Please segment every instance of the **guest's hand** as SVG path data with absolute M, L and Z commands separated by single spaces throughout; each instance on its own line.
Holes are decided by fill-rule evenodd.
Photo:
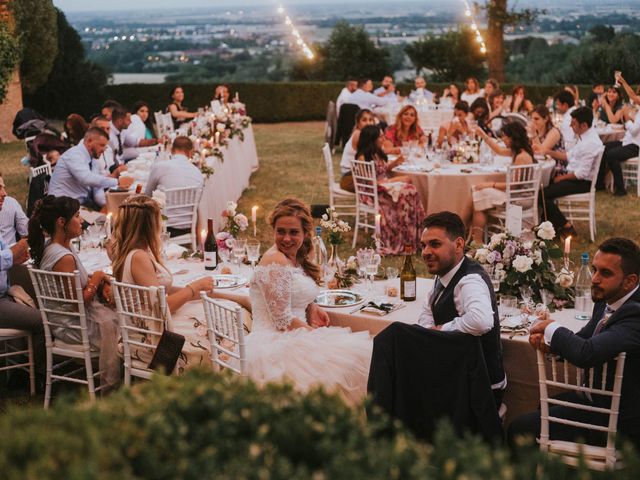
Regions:
M 553 323 L 553 320 L 549 319 L 545 319 L 547 320 L 542 320 L 537 322 L 532 326 L 530 330 L 530 334 L 544 334 L 544 332 L 546 328 L 549 324 Z
M 327 312 L 315 304 L 310 304 L 307 310 L 307 319 L 310 326 L 314 328 L 325 327 L 330 325 L 330 320 Z
M 19 241 L 9 248 L 12 252 L 13 258 L 13 265 L 19 265 L 25 263 L 29 258 L 29 249 L 26 238 Z
M 431 329 L 436 330 L 437 330 L 441 331 L 442 329 L 442 325 L 435 325 L 431 327 Z
M 111 174 L 111 176 L 114 178 L 118 178 L 122 172 L 126 172 L 127 170 L 127 166 L 125 165 L 119 165 Z
M 559 183 L 563 181 L 567 178 L 567 175 L 565 174 L 558 174 L 560 175 L 556 175 L 553 179 L 553 183 Z
M 534 349 L 539 350 L 543 353 L 549 353 L 550 349 L 549 348 L 544 341 L 544 334 L 532 334 L 529 338 L 529 343 Z
M 123 189 L 129 189 L 129 188 L 133 183 L 134 179 L 133 177 L 125 176 L 120 176 L 118 179 L 118 186 Z
M 208 293 L 212 291 L 214 287 L 213 278 L 208 276 L 194 281 L 190 283 L 191 288 L 195 291 L 197 296 L 200 291 L 204 291 Z

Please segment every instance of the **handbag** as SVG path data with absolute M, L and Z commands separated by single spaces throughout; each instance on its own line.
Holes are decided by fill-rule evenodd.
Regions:
M 185 336 L 169 331 L 165 329 L 162 334 L 156 348 L 153 356 L 148 366 L 149 369 L 163 372 L 168 375 L 172 373 L 181 354 L 185 341 Z

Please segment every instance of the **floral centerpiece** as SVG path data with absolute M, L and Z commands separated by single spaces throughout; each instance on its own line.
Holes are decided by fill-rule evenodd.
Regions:
M 339 273 L 340 272 L 344 263 L 339 258 L 337 248 L 343 241 L 343 234 L 351 230 L 350 225 L 342 220 L 340 220 L 338 215 L 334 208 L 329 207 L 322 216 L 320 224 L 327 234 L 326 236 L 327 242 L 331 248 L 331 252 L 328 260 L 328 264 L 335 267 Z
M 497 276 L 500 281 L 499 293 L 519 297 L 521 287 L 530 287 L 532 292 L 532 300 L 539 304 L 545 296 L 545 303 L 552 308 L 570 307 L 573 303 L 574 293 L 572 287 L 573 277 L 566 267 L 558 273 L 552 260 L 563 258 L 563 253 L 561 249 L 553 240 L 556 234 L 552 224 L 548 221 L 542 223 L 533 229 L 535 237 L 530 241 L 525 241 L 508 233 L 493 234 L 489 243 L 471 251 L 469 256 L 484 266 L 490 266 L 493 270 L 493 275 Z
M 249 222 L 245 215 L 237 212 L 237 203 L 232 201 L 227 202 L 227 208 L 222 213 L 222 217 L 226 219 L 225 224 L 222 230 L 216 234 L 216 241 L 218 248 L 226 252 L 230 252 L 233 247 L 232 241 L 242 232 L 248 228 Z

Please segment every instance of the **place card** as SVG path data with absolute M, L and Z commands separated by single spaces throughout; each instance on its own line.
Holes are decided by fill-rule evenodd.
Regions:
M 505 228 L 506 230 L 516 237 L 520 237 L 522 230 L 522 207 L 517 205 L 510 205 L 507 209 L 506 213 Z

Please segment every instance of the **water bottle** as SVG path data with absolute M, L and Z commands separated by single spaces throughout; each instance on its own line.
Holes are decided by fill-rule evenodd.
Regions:
M 589 261 L 589 253 L 583 253 L 581 257 L 581 265 L 576 277 L 575 288 L 575 305 L 576 313 L 575 318 L 581 320 L 590 320 L 593 308 L 593 302 L 591 296 L 591 283 L 592 275 L 588 265 Z
M 313 249 L 314 255 L 314 261 L 318 266 L 322 267 L 326 264 L 328 259 L 327 250 L 322 238 L 321 235 L 322 230 L 320 226 L 316 226 L 316 236 L 312 240 Z

